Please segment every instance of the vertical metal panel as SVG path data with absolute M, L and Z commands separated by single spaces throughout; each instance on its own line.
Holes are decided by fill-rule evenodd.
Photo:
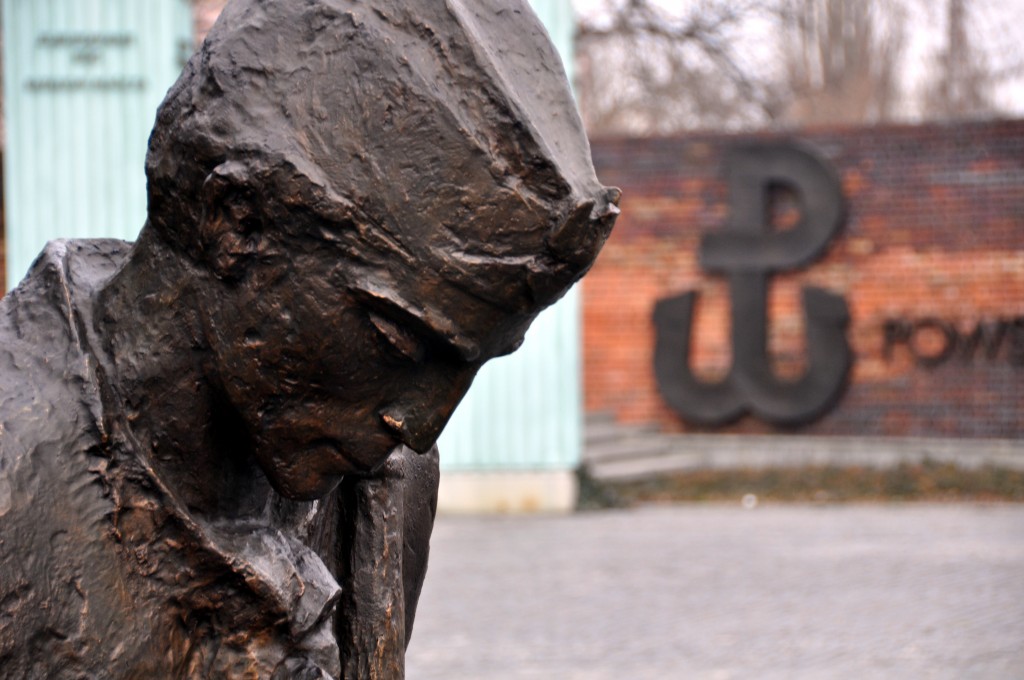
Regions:
M 529 332 L 523 346 L 514 355 L 492 361 L 481 371 L 469 393 L 454 415 L 439 443 L 443 470 L 563 470 L 575 468 L 579 461 L 581 449 L 582 408 L 580 366 L 580 307 L 578 290 L 574 289 L 562 300 L 539 317 Z M 574 27 L 574 18 L 569 0 L 531 0 L 531 4 L 547 28 L 562 57 L 571 79 Z
M 157 108 L 191 50 L 191 11 L 187 0 L 3 0 L 3 64 L 7 145 L 4 159 L 7 221 L 7 286 L 16 285 L 47 240 L 62 237 L 117 237 L 133 240 L 146 219 L 144 161 L 147 141 Z

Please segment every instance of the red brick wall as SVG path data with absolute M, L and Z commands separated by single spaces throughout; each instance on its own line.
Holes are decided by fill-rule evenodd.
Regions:
M 933 368 L 919 364 L 903 341 L 886 357 L 884 328 L 887 320 L 941 319 L 966 336 L 980 323 L 1024 318 L 1024 121 L 989 123 L 819 130 L 790 135 L 811 144 L 838 169 L 847 201 L 847 221 L 824 258 L 804 269 L 771 279 L 769 346 L 778 375 L 797 376 L 802 369 L 803 335 L 800 286 L 817 285 L 845 295 L 852 316 L 848 335 L 856 357 L 849 385 L 837 407 L 817 423 L 786 431 L 836 435 L 942 436 L 1015 438 L 1024 436 L 1024 323 L 1007 323 L 997 357 L 978 351 L 972 360 L 957 355 Z M 733 137 L 709 134 L 666 139 L 619 139 L 594 141 L 593 152 L 601 181 L 624 189 L 623 213 L 608 244 L 584 284 L 585 389 L 587 410 L 612 412 L 622 422 L 657 423 L 669 431 L 695 431 L 666 407 L 657 391 L 652 370 L 653 332 L 651 313 L 656 299 L 688 290 L 700 291 L 694 334 L 694 369 L 709 379 L 723 375 L 730 363 L 728 290 L 723 279 L 702 273 L 695 258 L 701 234 L 722 226 L 728 213 L 726 189 L 721 179 L 722 152 L 730 143 L 768 135 Z M 913 339 L 919 355 L 935 355 L 946 342 L 940 330 L 924 328 Z M 723 429 L 730 432 L 759 433 L 779 430 L 749 417 Z

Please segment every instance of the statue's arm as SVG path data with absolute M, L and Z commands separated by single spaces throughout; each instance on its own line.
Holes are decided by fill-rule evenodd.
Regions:
M 398 680 L 404 677 L 404 659 L 417 603 L 425 575 L 431 534 L 436 510 L 439 476 L 437 448 L 421 455 L 403 447 L 393 452 L 379 472 L 371 477 L 346 479 L 339 489 L 339 511 L 340 578 L 344 592 L 338 608 L 336 631 L 345 678 L 386 678 Z
M 427 454 L 417 454 L 403 447 L 406 469 L 404 491 L 403 565 L 406 625 L 406 646 L 411 636 L 416 609 L 426 572 L 429 553 L 429 543 L 436 513 L 440 473 L 438 449 L 435 445 Z

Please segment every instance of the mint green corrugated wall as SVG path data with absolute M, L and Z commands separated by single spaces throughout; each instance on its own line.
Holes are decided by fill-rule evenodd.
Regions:
M 580 363 L 580 325 L 579 292 L 575 289 L 556 305 L 541 315 L 530 330 L 522 347 L 512 356 L 492 361 L 481 371 L 469 393 L 454 415 L 440 440 L 442 468 L 447 471 L 508 470 L 567 470 L 576 468 L 580 458 L 582 417 Z M 570 0 L 531 0 L 531 4 L 547 28 L 562 57 L 571 80 L 574 28 L 574 18 Z
M 7 288 L 16 285 L 47 240 L 60 237 L 116 237 L 134 240 L 146 218 L 144 163 L 146 145 L 157 107 L 192 50 L 191 11 L 187 0 L 3 0 L 3 57 L 6 140 L 5 164 Z

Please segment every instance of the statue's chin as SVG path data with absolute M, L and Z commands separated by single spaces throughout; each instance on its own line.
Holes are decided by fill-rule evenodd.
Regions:
M 286 498 L 299 501 L 308 501 L 317 500 L 329 494 L 341 481 L 345 475 L 356 471 L 352 464 L 341 456 L 337 446 L 332 442 L 325 441 L 297 446 L 295 451 L 284 456 L 261 456 L 257 447 L 256 458 L 275 491 Z
M 269 476 L 272 487 L 282 496 L 291 500 L 300 501 L 312 501 L 321 499 L 331 493 L 343 479 L 343 475 L 331 476 L 310 475 L 305 478 L 297 480 L 286 478 L 279 478 L 275 475 Z
M 317 500 L 330 494 L 347 475 L 363 476 L 374 475 L 384 466 L 390 455 L 403 446 L 384 433 L 372 438 L 364 438 L 356 444 L 336 437 L 326 436 L 300 438 L 296 437 L 275 437 L 255 440 L 253 449 L 254 457 L 275 491 L 285 498 L 302 501 Z M 364 452 L 362 456 L 352 455 L 353 450 Z

